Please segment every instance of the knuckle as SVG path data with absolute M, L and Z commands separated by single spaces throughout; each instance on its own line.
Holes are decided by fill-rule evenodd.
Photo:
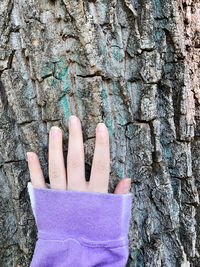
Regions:
M 69 159 L 67 164 L 68 166 L 66 167 L 74 169 L 76 168 L 79 168 L 81 166 L 81 162 L 80 159 L 76 158 L 72 158 L 74 159 Z
M 106 172 L 108 168 L 107 163 L 108 162 L 103 161 L 99 161 L 95 164 L 95 168 L 98 172 L 102 173 Z
M 50 170 L 50 177 L 54 179 L 56 179 L 60 177 L 60 173 L 58 169 L 56 168 L 54 168 Z

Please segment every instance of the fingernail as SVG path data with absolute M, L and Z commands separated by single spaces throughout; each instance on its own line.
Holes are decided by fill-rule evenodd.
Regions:
M 50 132 L 51 132 L 51 136 L 57 136 L 59 131 L 59 127 L 55 126 L 52 126 Z
M 105 131 L 106 129 L 106 127 L 104 123 L 98 123 L 97 126 L 97 130 L 100 131 Z
M 124 190 L 128 193 L 129 193 L 131 186 L 131 178 L 127 178 L 129 179 L 126 179 L 126 182 L 124 186 Z
M 26 161 L 30 161 L 33 160 L 34 157 L 33 156 L 32 152 L 28 152 L 26 153 L 27 159 Z
M 69 121 L 71 125 L 76 125 L 78 122 L 78 118 L 74 115 L 72 115 L 69 117 Z

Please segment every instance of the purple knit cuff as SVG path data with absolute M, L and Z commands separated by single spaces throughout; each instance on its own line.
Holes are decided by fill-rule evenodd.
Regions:
M 28 190 L 31 202 L 32 209 L 34 214 L 38 231 L 38 238 L 52 240 L 65 240 L 68 238 L 75 238 L 85 242 L 89 241 L 91 244 L 96 241 L 104 243 L 111 242 L 113 241 L 116 245 L 116 240 L 123 241 L 127 244 L 131 212 L 132 197 L 132 193 L 124 194 L 103 193 L 76 191 L 78 190 L 58 190 L 46 188 L 41 188 L 33 186 L 31 182 L 28 182 Z

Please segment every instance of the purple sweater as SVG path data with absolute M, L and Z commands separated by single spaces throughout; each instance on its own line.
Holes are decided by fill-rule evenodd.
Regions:
M 129 251 L 129 245 L 128 235 L 131 213 L 132 193 L 124 194 L 102 193 L 77 191 L 73 190 L 65 190 L 45 189 L 33 186 L 31 182 L 28 182 L 28 190 L 31 202 L 31 205 L 36 222 L 38 233 L 38 237 L 30 267 L 105 267 L 124 267 L 127 263 Z

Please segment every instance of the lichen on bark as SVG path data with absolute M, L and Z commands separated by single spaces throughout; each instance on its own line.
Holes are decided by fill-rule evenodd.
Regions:
M 200 138 L 199 132 L 200 126 L 199 56 L 200 40 L 200 4 L 198 0 L 108 0 L 76 0 L 36 1 L 1 0 L 0 5 L 0 175 L 0 257 L 1 266 L 29 266 L 37 235 L 34 218 L 31 210 L 26 188 L 27 183 L 30 179 L 26 159 L 26 151 L 34 151 L 38 154 L 46 181 L 48 182 L 48 134 L 51 126 L 56 125 L 62 128 L 64 136 L 64 153 L 67 154 L 68 122 L 69 115 L 76 114 L 82 121 L 86 159 L 86 173 L 89 177 L 94 147 L 95 129 L 97 122 L 104 122 L 108 127 L 110 136 L 111 166 L 109 192 L 113 192 L 118 181 L 126 176 L 132 178 L 133 205 L 129 237 L 130 250 L 127 266 L 199 266 L 200 262 L 199 194 L 200 176 Z

